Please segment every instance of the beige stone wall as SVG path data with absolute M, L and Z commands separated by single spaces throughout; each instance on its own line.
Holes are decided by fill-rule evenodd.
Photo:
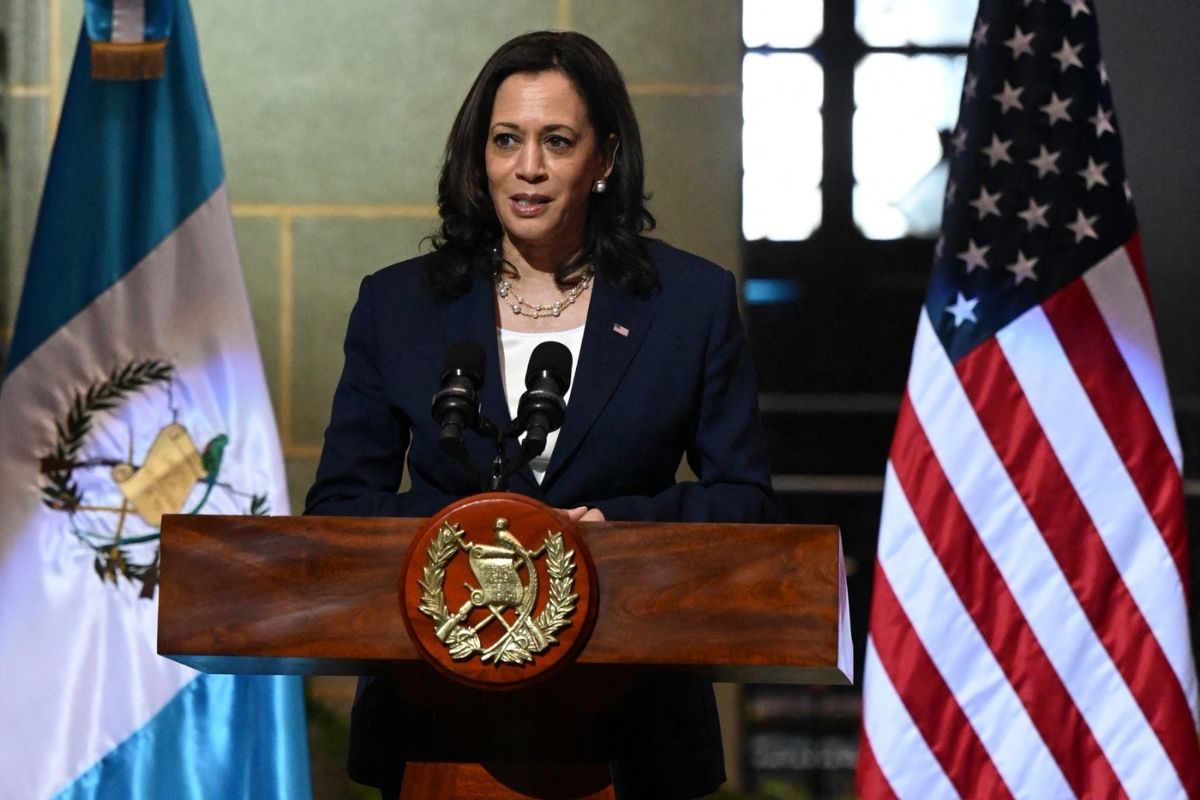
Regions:
M 594 37 L 613 54 L 629 82 L 643 131 L 652 204 L 662 238 L 737 269 L 740 174 L 740 3 L 729 0 L 341 0 L 192 0 L 210 96 L 218 122 L 239 243 L 263 355 L 288 460 L 293 508 L 298 509 L 313 474 L 335 381 L 340 371 L 343 330 L 361 275 L 417 253 L 420 241 L 434 226 L 435 183 L 446 132 L 474 76 L 495 47 L 516 33 L 545 28 L 576 29 Z M 5 335 L 12 320 L 52 129 L 79 31 L 82 4 L 69 0 L 7 0 L 10 27 L 24 26 L 9 90 L 10 150 L 15 167 L 7 177 L 12 205 L 3 292 Z

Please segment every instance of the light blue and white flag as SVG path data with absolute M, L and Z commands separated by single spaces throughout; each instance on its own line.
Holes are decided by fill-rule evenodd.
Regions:
M 85 31 L 76 54 L 52 157 L 0 398 L 0 798 L 307 798 L 311 796 L 302 689 L 297 678 L 203 675 L 156 655 L 159 524 L 163 513 L 288 513 L 281 454 L 235 245 L 215 125 L 203 82 L 194 29 L 186 0 L 88 0 Z M 92 74 L 143 80 L 98 81 Z

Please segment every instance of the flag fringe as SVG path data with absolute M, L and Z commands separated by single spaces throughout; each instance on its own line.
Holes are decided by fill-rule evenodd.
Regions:
M 165 73 L 165 52 L 167 39 L 153 41 L 120 43 L 95 41 L 90 42 L 91 64 L 91 74 L 94 79 L 101 80 L 124 81 L 152 80 L 162 78 Z

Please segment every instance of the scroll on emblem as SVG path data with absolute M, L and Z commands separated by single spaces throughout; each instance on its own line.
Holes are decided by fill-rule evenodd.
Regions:
M 460 502 L 473 513 L 455 513 L 457 504 L 444 511 L 414 540 L 402 578 L 401 595 L 408 628 L 416 644 L 436 666 L 467 683 L 491 686 L 525 682 L 537 677 L 540 670 L 570 656 L 588 623 L 592 583 L 590 562 L 581 571 L 577 555 L 583 546 L 569 530 L 572 524 L 538 502 L 511 494 L 480 495 Z M 480 504 L 491 506 L 495 516 L 482 517 Z

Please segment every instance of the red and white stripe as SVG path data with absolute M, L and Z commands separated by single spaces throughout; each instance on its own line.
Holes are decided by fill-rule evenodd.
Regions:
M 1179 450 L 1136 238 L 953 364 L 923 312 L 886 478 L 864 690 L 863 752 L 858 785 L 864 797 L 1200 797 L 1200 747 L 1197 736 L 1197 686 L 1187 622 L 1186 546 Z

